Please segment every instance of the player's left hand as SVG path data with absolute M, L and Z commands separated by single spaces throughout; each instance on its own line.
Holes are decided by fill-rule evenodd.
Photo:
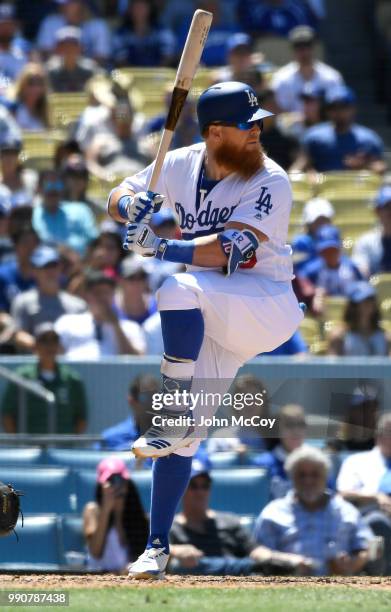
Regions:
M 127 231 L 123 247 L 125 250 L 129 250 L 144 256 L 150 257 L 155 256 L 158 247 L 161 241 L 161 239 L 157 237 L 149 226 L 143 223 L 129 223 L 127 226 Z

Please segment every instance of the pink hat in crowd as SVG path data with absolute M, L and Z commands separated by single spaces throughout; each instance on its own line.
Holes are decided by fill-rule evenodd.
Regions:
M 108 481 L 112 475 L 117 474 L 121 476 L 125 479 L 130 479 L 130 474 L 123 460 L 118 457 L 114 456 L 112 457 L 107 457 L 100 462 L 97 467 L 97 477 L 98 483 L 102 484 Z

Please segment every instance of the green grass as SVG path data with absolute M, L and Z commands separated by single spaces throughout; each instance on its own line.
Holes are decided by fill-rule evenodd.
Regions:
M 69 608 L 59 607 L 41 607 L 34 609 L 46 610 L 69 610 L 73 612 L 91 612 L 96 610 L 108 612 L 120 611 L 129 612 L 175 612 L 179 611 L 194 612 L 252 612 L 256 611 L 269 612 L 384 612 L 391 610 L 391 594 L 389 590 L 363 589 L 352 587 L 302 587 L 242 588 L 194 588 L 152 587 L 88 589 L 84 590 L 69 589 L 70 603 Z M 17 609 L 31 612 L 34 608 L 17 606 Z M 15 608 L 5 608 L 12 612 Z

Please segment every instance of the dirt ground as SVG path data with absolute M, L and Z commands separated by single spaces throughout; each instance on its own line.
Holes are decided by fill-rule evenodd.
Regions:
M 127 576 L 120 576 L 111 574 L 99 575 L 86 574 L 82 575 L 58 574 L 0 574 L 0 584 L 2 589 L 12 588 L 17 589 L 29 588 L 50 589 L 69 589 L 76 588 L 80 589 L 91 588 L 126 587 L 132 586 L 143 587 L 147 584 L 153 588 L 170 587 L 189 588 L 193 587 L 210 588 L 263 588 L 295 586 L 349 586 L 366 589 L 391 589 L 391 578 L 367 577 L 329 577 L 315 578 L 293 577 L 221 577 L 207 576 L 199 577 L 167 576 L 165 580 L 150 583 L 129 580 Z

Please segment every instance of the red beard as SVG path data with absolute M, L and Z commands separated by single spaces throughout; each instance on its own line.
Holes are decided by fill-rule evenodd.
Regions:
M 229 143 L 225 142 L 218 147 L 214 152 L 214 155 L 216 163 L 230 171 L 239 174 L 243 179 L 247 180 L 264 167 L 264 153 L 261 144 L 259 145 L 259 149 L 251 150 L 244 153 L 243 150 Z

